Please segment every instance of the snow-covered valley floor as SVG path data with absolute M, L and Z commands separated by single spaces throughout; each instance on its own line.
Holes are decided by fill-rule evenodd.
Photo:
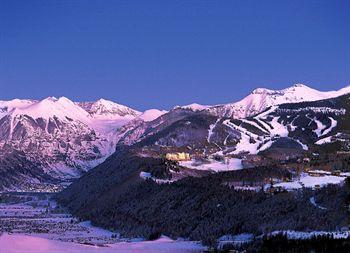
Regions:
M 135 239 L 122 238 L 119 234 L 96 227 L 92 226 L 89 222 L 80 222 L 69 214 L 56 206 L 55 202 L 49 200 L 43 195 L 35 195 L 31 196 L 27 196 L 24 201 L 13 203 L 0 203 L 0 253 L 36 253 L 47 252 L 54 253 L 59 252 L 72 253 L 81 252 L 90 253 L 99 252 L 106 253 L 113 252 L 117 253 L 130 252 L 141 252 L 145 253 L 156 252 L 165 252 L 169 253 L 176 252 L 201 252 L 205 250 L 203 246 L 195 242 L 180 240 L 173 240 L 164 236 L 154 241 L 146 241 L 141 238 Z
M 196 244 L 184 241 L 174 241 L 165 237 L 154 241 L 132 242 L 122 242 L 101 246 L 87 245 L 68 242 L 64 242 L 46 239 L 31 235 L 15 234 L 2 234 L 0 238 L 1 253 L 60 253 L 64 252 L 69 253 L 114 253 L 166 253 L 185 252 L 189 253 L 202 252 L 203 248 Z
M 290 182 L 281 182 L 274 185 L 274 186 L 279 187 L 285 188 L 287 190 L 296 190 L 300 189 L 304 187 L 309 188 L 313 188 L 313 189 L 317 186 L 321 187 L 325 186 L 329 184 L 339 184 L 343 183 L 345 179 L 349 176 L 349 173 L 341 173 L 337 176 L 329 174 L 328 175 L 326 171 L 319 170 L 314 172 L 319 172 L 323 173 L 322 175 L 314 176 L 309 175 L 306 173 L 302 173 L 299 178 L 297 178 L 294 180 Z

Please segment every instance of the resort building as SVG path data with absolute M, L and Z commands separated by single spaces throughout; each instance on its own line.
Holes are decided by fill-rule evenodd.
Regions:
M 166 155 L 166 159 L 176 161 L 183 161 L 190 160 L 190 156 L 189 153 L 181 152 L 177 152 L 179 153 L 167 153 Z

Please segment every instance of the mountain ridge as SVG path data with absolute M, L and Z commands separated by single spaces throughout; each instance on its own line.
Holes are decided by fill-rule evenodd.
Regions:
M 152 109 L 141 112 L 107 100 L 101 99 L 94 102 L 74 102 L 65 97 L 51 97 L 41 100 L 20 100 L 0 101 L 0 150 L 13 150 L 12 156 L 20 154 L 33 164 L 38 164 L 40 168 L 47 176 L 42 175 L 38 178 L 51 178 L 67 180 L 80 176 L 90 169 L 101 163 L 114 152 L 116 146 L 124 145 L 142 148 L 154 154 L 175 151 L 184 151 L 196 154 L 210 155 L 216 153 L 240 156 L 245 153 L 255 154 L 266 152 L 283 143 L 295 148 L 300 152 L 309 152 L 309 149 L 316 149 L 325 147 L 329 144 L 340 142 L 342 147 L 346 149 L 347 137 L 347 126 L 342 115 L 347 115 L 348 105 L 342 100 L 341 95 L 349 93 L 350 87 L 346 87 L 337 91 L 321 92 L 300 84 L 277 91 L 260 88 L 256 89 L 249 95 L 236 103 L 222 105 L 221 109 L 216 106 L 211 107 L 192 104 L 167 111 Z M 24 159 L 10 159 L 16 162 Z M 243 118 L 239 115 L 250 115 Z M 347 109 L 339 108 L 344 105 Z M 5 166 L 12 166 L 9 162 Z
M 309 87 L 303 84 L 294 84 L 293 86 L 278 90 L 276 90 L 261 88 L 254 89 L 251 93 L 239 101 L 231 103 L 208 106 L 204 109 L 215 115 L 223 117 L 239 118 L 243 118 L 255 115 L 271 106 L 287 103 L 294 103 L 308 101 L 314 101 L 331 98 L 350 93 L 350 86 L 347 86 L 336 91 L 320 91 Z

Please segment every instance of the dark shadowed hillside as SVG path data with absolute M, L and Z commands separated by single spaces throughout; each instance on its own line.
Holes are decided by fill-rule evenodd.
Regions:
M 264 192 L 244 191 L 236 191 L 224 185 L 225 182 L 241 180 L 256 182 L 262 181 L 267 177 L 285 177 L 289 174 L 280 169 L 259 168 L 214 174 L 200 178 L 188 178 L 169 184 L 158 184 L 151 180 L 142 180 L 139 176 L 140 167 L 145 171 L 151 168 L 166 172 L 170 166 L 161 159 L 155 159 L 135 157 L 127 151 L 122 151 L 110 157 L 106 162 L 91 171 L 57 196 L 58 201 L 66 206 L 76 215 L 84 219 L 91 220 L 94 224 L 118 231 L 127 236 L 140 236 L 148 238 L 154 238 L 164 233 L 175 238 L 182 237 L 203 241 L 208 244 L 215 244 L 217 238 L 226 234 L 253 233 L 257 235 L 277 230 L 297 230 L 301 231 L 318 230 L 333 230 L 347 224 L 347 214 L 345 202 L 345 196 L 349 191 L 347 187 L 337 188 L 335 193 L 320 191 L 319 196 L 332 195 L 339 204 L 324 211 L 311 204 L 309 200 L 312 193 L 308 191 L 298 192 L 284 192 L 276 194 L 269 194 Z

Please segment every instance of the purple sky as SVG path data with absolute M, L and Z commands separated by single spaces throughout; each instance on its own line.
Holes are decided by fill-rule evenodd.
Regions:
M 284 88 L 298 82 L 304 83 L 321 90 L 337 89 L 350 84 L 350 1 L 321 1 L 259 1 L 240 0 L 220 1 L 191 0 L 177 1 L 164 0 L 154 1 L 110 1 L 66 0 L 54 1 L 0 0 L 0 99 L 21 98 L 41 98 L 49 96 L 66 96 L 74 100 L 93 100 L 103 97 L 141 110 L 149 108 L 170 108 L 176 105 L 193 103 L 212 104 L 236 101 L 257 87 Z

